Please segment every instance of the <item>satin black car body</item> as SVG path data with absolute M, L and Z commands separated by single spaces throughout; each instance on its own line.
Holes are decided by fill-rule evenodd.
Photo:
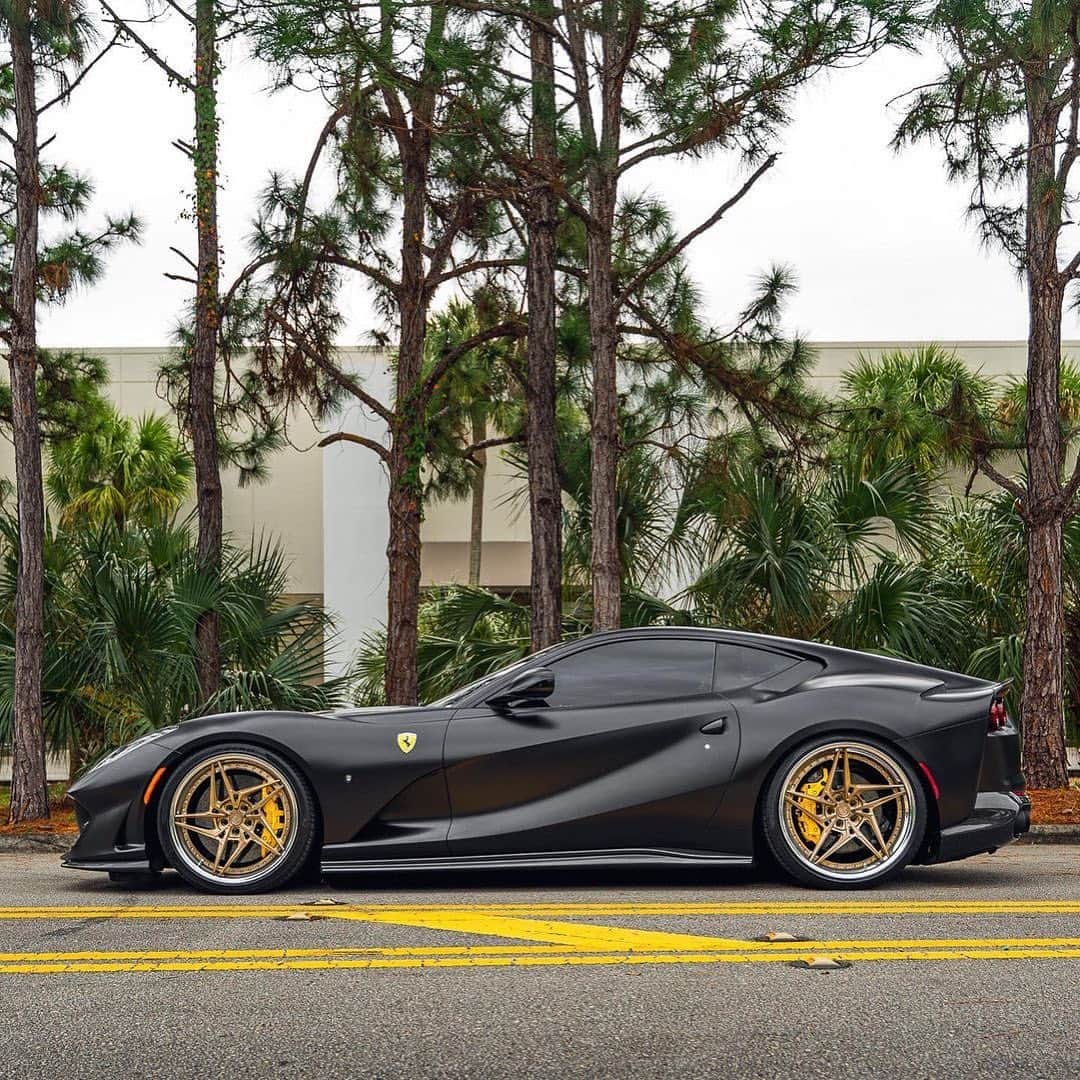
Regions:
M 853 795 L 846 812 L 867 820 L 866 835 L 905 824 L 903 863 L 946 861 L 996 849 L 1029 828 L 1018 734 L 1001 701 L 1001 684 L 873 655 L 798 641 L 720 630 L 662 628 L 598 634 L 546 650 L 427 707 L 348 709 L 316 716 L 272 711 L 198 717 L 135 742 L 104 760 L 71 787 L 81 834 L 63 863 L 68 867 L 117 872 L 157 871 L 176 861 L 163 837 L 170 820 L 162 798 L 179 798 L 174 779 L 199 758 L 210 760 L 210 799 L 218 798 L 212 763 L 215 748 L 230 746 L 277 763 L 309 796 L 289 810 L 298 821 L 313 814 L 311 851 L 324 872 L 434 868 L 627 863 L 748 864 L 776 845 L 769 833 L 799 828 L 804 857 L 826 824 L 845 836 L 840 794 L 828 794 L 851 755 L 867 805 L 888 801 L 893 820 L 874 819 Z M 205 796 L 192 813 L 226 830 L 226 810 L 215 810 Z

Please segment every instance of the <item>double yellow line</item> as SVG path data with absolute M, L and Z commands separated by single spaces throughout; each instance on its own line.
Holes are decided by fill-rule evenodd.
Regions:
M 892 915 L 976 915 L 997 916 L 1020 915 L 1080 915 L 1080 900 L 889 900 L 803 900 L 791 901 L 686 902 L 581 902 L 473 904 L 320 904 L 312 901 L 274 904 L 225 902 L 220 903 L 107 905 L 15 906 L 0 907 L 0 920 L 56 919 L 282 918 L 289 915 L 306 914 L 328 918 L 352 918 L 399 913 L 448 912 L 565 917 L 629 916 L 743 916 L 772 915 L 857 916 Z
M 821 941 L 803 944 L 717 941 L 710 947 L 687 950 L 651 950 L 612 952 L 609 944 L 580 944 L 569 950 L 565 945 L 449 946 L 373 948 L 92 951 L 41 953 L 0 953 L 0 974 L 82 974 L 139 972 L 292 971 L 375 969 L 531 967 L 542 966 L 626 966 L 662 964 L 731 964 L 809 961 L 820 955 L 839 961 L 1080 959 L 1080 939 L 1033 938 L 999 939 L 939 939 Z
M 861 901 L 831 900 L 715 903 L 597 903 L 414 905 L 239 904 L 31 907 L 0 908 L 0 920 L 279 918 L 316 915 L 335 920 L 421 929 L 459 937 L 511 940 L 513 944 L 191 950 L 0 952 L 0 974 L 54 974 L 167 971 L 311 970 L 716 963 L 767 963 L 805 961 L 819 955 L 842 961 L 925 960 L 1080 959 L 1080 937 L 829 939 L 806 942 L 758 941 L 573 921 L 607 916 L 624 917 L 794 915 L 1080 915 L 1080 901 Z

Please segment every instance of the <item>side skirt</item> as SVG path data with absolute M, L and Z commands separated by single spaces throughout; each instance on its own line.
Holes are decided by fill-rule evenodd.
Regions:
M 435 857 L 403 859 L 375 859 L 331 861 L 323 860 L 320 867 L 323 873 L 343 873 L 401 871 L 498 870 L 512 869 L 624 866 L 748 867 L 754 864 L 752 857 L 682 851 L 645 849 L 639 850 L 620 850 L 553 853 L 532 853 Z

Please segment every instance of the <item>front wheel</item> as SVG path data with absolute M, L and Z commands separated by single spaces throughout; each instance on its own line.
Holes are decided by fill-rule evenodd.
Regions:
M 830 739 L 797 749 L 782 762 L 766 790 L 762 821 L 769 847 L 784 871 L 804 884 L 823 888 L 867 887 L 893 878 L 911 861 L 922 842 L 927 818 L 926 796 L 911 768 L 895 751 L 872 739 Z
M 316 832 L 315 804 L 307 784 L 292 765 L 279 756 L 258 746 L 232 745 L 209 748 L 179 764 L 164 787 L 158 807 L 158 832 L 167 861 L 190 883 L 202 890 L 223 893 L 265 892 L 284 885 L 296 875 L 309 859 Z

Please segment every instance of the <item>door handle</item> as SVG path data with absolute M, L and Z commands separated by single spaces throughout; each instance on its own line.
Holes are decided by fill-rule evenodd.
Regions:
M 712 734 L 723 732 L 726 728 L 727 716 L 725 715 L 716 718 L 703 725 L 700 729 L 701 733 Z

